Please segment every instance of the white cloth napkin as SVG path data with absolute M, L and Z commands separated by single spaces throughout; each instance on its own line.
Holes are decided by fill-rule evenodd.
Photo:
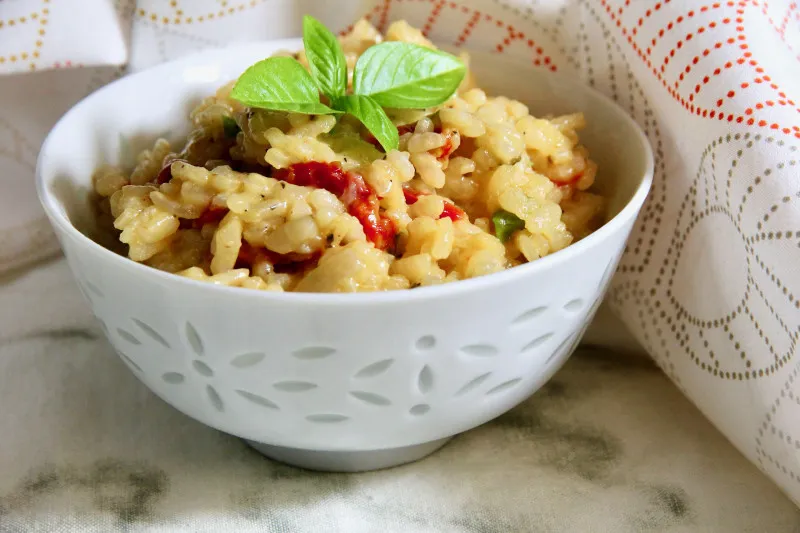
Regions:
M 114 352 L 75 284 L 65 283 L 70 275 L 65 260 L 54 261 L 13 278 L 1 277 L 0 309 L 15 309 L 0 324 L 0 533 L 715 533 L 796 533 L 800 511 L 726 441 L 648 360 L 626 358 L 606 350 L 581 349 L 533 398 L 498 419 L 461 435 L 433 455 L 417 463 L 383 471 L 349 475 L 310 472 L 268 461 L 241 441 L 186 417 L 151 393 Z
M 62 69 L 82 65 L 126 65 L 135 70 L 201 49 L 241 41 L 299 35 L 300 14 L 309 12 L 341 31 L 363 14 L 382 28 L 390 20 L 406 19 L 438 41 L 518 56 L 546 68 L 575 73 L 622 104 L 648 133 L 657 157 L 656 181 L 609 295 L 610 304 L 639 341 L 677 385 L 730 440 L 796 501 L 800 502 L 800 390 L 797 385 L 800 325 L 800 78 L 800 6 L 791 0 L 694 1 L 568 0 L 344 0 L 334 3 L 282 0 L 142 0 L 135 2 L 96 0 L 51 5 L 48 1 L 5 0 L 0 5 L 0 74 L 0 153 L 3 189 L 0 206 L 0 270 L 54 251 L 33 194 L 32 175 L 36 148 L 55 119 L 77 99 L 122 72 L 113 68 Z M 58 69 L 45 73 L 19 74 L 31 70 Z

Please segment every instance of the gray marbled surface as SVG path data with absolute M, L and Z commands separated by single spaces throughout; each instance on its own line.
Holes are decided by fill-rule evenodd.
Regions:
M 270 462 L 237 440 L 186 418 L 150 393 L 113 354 L 73 283 L 62 260 L 0 278 L 0 532 L 55 531 L 100 532 L 156 531 L 377 532 L 704 532 L 800 532 L 800 512 L 755 467 L 748 463 L 648 361 L 599 350 L 580 350 L 544 389 L 518 408 L 488 424 L 460 436 L 427 460 L 390 470 L 354 475 L 312 473 Z

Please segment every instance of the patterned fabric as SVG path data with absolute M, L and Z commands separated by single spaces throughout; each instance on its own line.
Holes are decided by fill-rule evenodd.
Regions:
M 0 74 L 10 74 L 64 68 L 100 65 L 123 65 L 127 59 L 126 27 L 130 24 L 131 2 L 111 2 L 107 0 L 83 0 L 71 3 L 47 0 L 5 0 L 0 8 Z
M 38 69 L 73 64 L 119 64 L 116 42 L 125 35 L 127 16 L 133 20 L 128 55 L 130 68 L 137 69 L 207 47 L 235 42 L 299 34 L 299 13 L 309 12 L 341 30 L 363 13 L 379 27 L 403 17 L 439 42 L 514 55 L 555 71 L 576 73 L 628 109 L 648 134 L 657 156 L 656 182 L 616 278 L 608 301 L 640 342 L 676 384 L 736 446 L 796 501 L 800 503 L 800 390 L 795 386 L 800 325 L 800 180 L 797 147 L 800 142 L 800 7 L 792 0 L 695 1 L 691 0 L 421 0 L 341 1 L 333 11 L 322 2 L 282 0 L 219 1 L 213 0 L 116 2 L 121 16 L 105 24 L 98 18 L 93 26 L 119 30 L 99 48 L 72 11 L 59 19 L 44 0 L 36 23 L 47 27 L 40 56 L 24 58 Z M 15 242 L 14 257 L 0 250 L 0 268 L 13 264 L 17 255 L 34 248 L 38 254 L 52 251 L 52 246 L 25 247 L 19 228 L 40 228 L 41 216 L 35 205 L 30 178 L 34 148 L 57 116 L 83 94 L 114 77 L 114 69 L 80 69 L 66 72 L 0 77 L 0 97 L 16 103 L 0 110 L 0 161 L 4 166 L 4 187 L 9 190 L 0 201 L 0 243 Z M 33 14 L 20 14 L 21 1 L 5 0 L 0 6 L 2 54 L 32 46 L 4 36 L 16 19 L 14 33 L 33 28 Z M 70 45 L 57 48 L 65 57 L 44 56 L 50 29 L 75 36 Z M 94 0 L 90 4 L 108 15 L 111 0 Z M 19 71 L 6 60 L 0 67 L 3 72 Z

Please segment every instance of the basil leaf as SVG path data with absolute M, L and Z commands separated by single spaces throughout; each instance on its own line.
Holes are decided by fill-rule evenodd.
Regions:
M 321 103 L 318 88 L 312 77 L 298 61 L 290 57 L 273 57 L 261 61 L 248 68 L 239 78 L 231 92 L 230 97 L 250 107 L 308 114 L 330 114 L 338 112 Z
M 332 100 L 336 99 L 344 95 L 347 89 L 347 67 L 344 54 L 336 36 L 331 32 L 320 22 L 311 16 L 305 15 L 303 19 L 303 39 L 306 55 L 312 73 L 321 91 Z
M 223 116 L 222 119 L 223 131 L 225 138 L 235 138 L 241 130 L 236 121 L 231 117 L 227 116 Z
M 360 120 L 369 131 L 374 135 L 386 152 L 398 148 L 399 142 L 399 135 L 396 127 L 386 114 L 380 105 L 371 98 L 363 95 L 347 95 L 338 101 L 337 106 L 344 111 L 351 114 Z
M 524 228 L 526 223 L 516 215 L 507 211 L 501 209 L 492 214 L 492 220 L 497 238 L 504 243 L 508 241 L 515 232 Z
M 456 91 L 466 72 L 465 66 L 458 58 L 443 52 L 404 42 L 386 42 L 369 47 L 360 57 L 354 69 L 353 82 L 353 93 L 370 96 L 381 106 L 393 108 L 410 108 L 419 109 L 438 105 L 445 101 Z

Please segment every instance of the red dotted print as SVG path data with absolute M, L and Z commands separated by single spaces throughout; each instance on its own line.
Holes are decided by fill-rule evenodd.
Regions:
M 384 32 L 388 24 L 388 17 L 390 6 L 391 0 L 384 0 L 383 3 L 380 14 L 379 28 Z
M 497 52 L 502 52 L 515 41 L 523 42 L 530 49 L 534 52 L 533 63 L 536 66 L 545 66 L 555 72 L 557 69 L 551 57 L 544 54 L 543 48 L 537 45 L 533 39 L 528 38 L 521 32 L 516 31 L 512 25 L 506 26 L 508 33 L 501 43 L 496 46 Z
M 785 12 L 772 15 L 768 8 L 768 0 L 749 0 L 709 2 L 672 17 L 663 17 L 660 12 L 671 0 L 644 3 L 625 0 L 623 5 L 611 6 L 612 0 L 599 0 L 614 26 L 618 27 L 636 54 L 675 100 L 688 112 L 701 117 L 772 129 L 800 138 L 800 128 L 783 126 L 760 116 L 767 108 L 790 107 L 800 113 L 800 109 L 772 79 L 769 72 L 753 57 L 746 32 L 748 16 L 753 17 L 753 10 L 764 16 L 781 39 L 800 61 L 800 56 L 786 37 L 788 29 L 800 21 L 800 1 L 792 1 Z M 385 31 L 392 2 L 419 2 L 432 6 L 421 30 L 427 35 L 444 12 L 451 11 L 467 19 L 454 42 L 461 47 L 469 40 L 478 24 L 485 23 L 502 31 L 493 49 L 501 53 L 518 43 L 530 50 L 532 64 L 558 70 L 555 62 L 536 41 L 503 20 L 489 13 L 447 0 L 383 0 L 364 16 Z M 774 92 L 740 114 L 726 111 L 727 102 L 740 97 L 747 97 L 753 86 Z M 729 87 L 715 81 L 726 71 L 735 67 L 744 73 L 749 71 L 753 74 Z M 687 56 L 695 48 L 696 40 L 713 32 L 720 37 L 707 48 Z M 712 64 L 718 50 L 737 49 L 739 57 L 717 64 Z M 630 25 L 624 23 L 623 16 L 627 10 L 642 10 Z M 695 20 L 698 14 L 704 14 L 700 26 Z M 676 38 L 669 46 L 667 40 Z M 690 79 L 691 85 L 683 86 Z
M 789 129 L 763 119 L 758 120 L 751 116 L 755 110 L 748 108 L 743 116 L 724 112 L 723 108 L 728 100 L 736 98 L 737 94 L 733 87 L 723 88 L 721 93 L 712 100 L 714 109 L 706 109 L 695 104 L 696 99 L 706 90 L 720 90 L 716 84 L 713 89 L 707 89 L 713 80 L 735 65 L 751 67 L 755 74 L 750 82 L 742 82 L 739 86 L 740 90 L 748 89 L 752 84 L 769 86 L 780 98 L 768 100 L 754 107 L 756 111 L 769 107 L 790 105 L 784 93 L 752 56 L 745 31 L 746 8 L 760 8 L 763 14 L 768 16 L 766 1 L 756 0 L 724 1 L 698 6 L 674 18 L 667 19 L 665 24 L 654 30 L 646 48 L 630 35 L 645 37 L 645 29 L 651 19 L 655 22 L 656 5 L 650 6 L 635 20 L 633 31 L 626 36 L 634 51 L 659 80 L 670 95 L 689 112 L 701 117 L 767 127 L 784 132 Z M 688 44 L 699 35 L 712 31 L 718 32 L 727 28 L 732 34 L 696 55 L 686 58 L 685 53 Z M 661 52 L 661 42 L 695 17 L 697 13 L 716 14 L 713 20 L 706 19 L 699 27 L 685 27 L 681 35 L 668 50 Z M 708 65 L 704 58 L 725 47 L 737 47 L 743 55 L 734 61 L 728 61 L 721 65 Z M 800 20 L 800 10 L 797 2 L 792 2 L 784 16 L 777 25 L 771 18 L 770 23 L 785 42 L 784 35 L 791 20 Z M 599 0 L 612 21 L 626 34 L 628 29 L 622 25 L 622 15 L 630 6 L 634 9 L 643 4 L 626 1 L 624 7 L 615 12 L 610 5 L 610 0 Z M 698 68 L 703 76 L 686 90 L 681 90 L 681 84 Z M 800 138 L 800 133 L 794 134 Z
M 376 17 L 379 21 L 377 25 L 381 31 L 385 31 L 385 27 L 388 22 L 388 14 L 393 2 L 410 2 L 415 1 L 429 4 L 433 7 L 420 31 L 427 36 L 444 11 L 453 11 L 461 16 L 468 15 L 467 21 L 455 41 L 456 46 L 464 45 L 471 35 L 478 24 L 484 22 L 491 24 L 504 31 L 504 36 L 492 47 L 498 52 L 504 52 L 506 48 L 517 42 L 523 43 L 532 53 L 532 61 L 534 65 L 544 66 L 552 71 L 558 70 L 556 63 L 535 41 L 514 27 L 488 13 L 473 8 L 467 5 L 459 5 L 454 2 L 445 0 L 384 0 L 363 16 L 367 21 L 374 23 Z M 346 33 L 351 30 L 352 26 L 341 33 Z M 670 1 L 664 0 L 663 5 Z
M 788 7 L 780 22 L 776 24 L 775 20 L 770 16 L 768 3 L 765 1 L 760 2 L 756 0 L 752 0 L 752 4 L 757 7 L 760 5 L 762 13 L 767 19 L 769 23 L 773 28 L 792 53 L 796 53 L 796 59 L 800 60 L 800 55 L 791 42 L 785 39 L 785 33 L 791 20 L 800 23 L 800 5 L 796 2 L 792 2 Z
M 470 18 L 465 27 L 461 32 L 458 37 L 456 41 L 456 46 L 461 46 L 467 39 L 471 34 L 474 28 L 481 19 L 481 12 L 475 11 Z
M 445 7 L 446 3 L 444 0 L 439 0 L 436 4 L 433 10 L 427 19 L 426 23 L 421 30 L 423 34 L 427 36 L 430 32 L 434 25 L 436 21 L 439 17 L 443 8 Z M 387 3 L 391 0 L 385 0 Z
M 376 4 L 372 10 L 365 14 L 363 18 L 367 21 L 373 24 L 376 24 L 381 31 L 385 31 L 386 28 L 381 26 L 378 22 L 378 24 L 372 19 L 376 16 L 380 17 L 381 11 L 386 10 L 388 14 L 389 5 L 392 0 L 385 0 L 385 2 Z M 349 33 L 353 29 L 354 25 L 350 25 L 341 32 L 342 35 Z M 396 0 L 401 1 L 403 0 Z

